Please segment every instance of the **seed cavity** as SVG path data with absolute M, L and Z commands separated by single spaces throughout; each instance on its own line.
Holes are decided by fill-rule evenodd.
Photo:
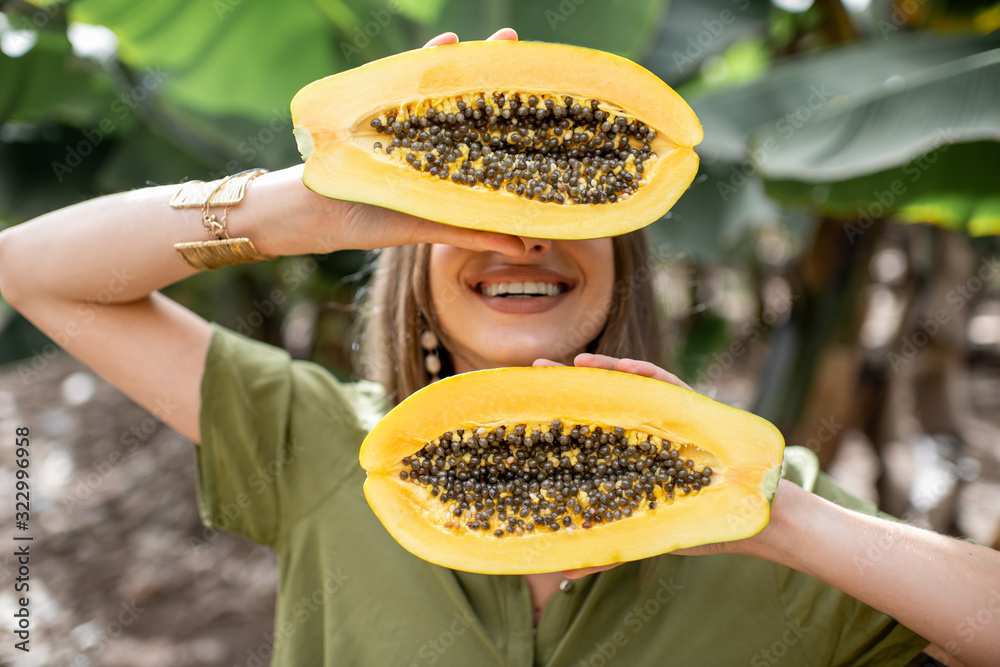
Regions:
M 453 526 L 500 537 L 520 536 L 533 531 L 554 532 L 564 528 L 570 530 L 628 519 L 641 509 L 650 511 L 709 486 L 717 474 L 709 465 L 717 463 L 711 455 L 690 444 L 677 444 L 637 430 L 581 424 L 564 424 L 560 419 L 549 424 L 502 426 L 491 429 L 483 427 L 446 432 L 400 462 L 405 468 L 398 477 L 406 482 L 431 487 L 431 495 L 439 499 Z
M 657 133 L 637 119 L 607 103 L 591 99 L 575 99 L 571 96 L 517 91 L 493 91 L 404 104 L 372 118 L 369 123 L 376 133 L 391 137 L 383 150 L 383 141 L 374 142 L 372 149 L 378 157 L 436 178 L 467 187 L 487 189 L 509 195 L 558 205 L 605 204 L 626 200 L 647 182 L 643 175 L 657 158 L 650 145 Z

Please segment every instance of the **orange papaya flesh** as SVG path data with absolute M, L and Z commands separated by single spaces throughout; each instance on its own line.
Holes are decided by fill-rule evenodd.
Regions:
M 294 132 L 306 165 L 303 182 L 325 196 L 379 205 L 455 226 L 546 238 L 593 238 L 626 233 L 655 221 L 669 209 L 694 179 L 699 161 L 693 149 L 702 139 L 702 129 L 693 111 L 669 86 L 635 63 L 609 53 L 558 44 L 499 41 L 454 44 L 402 53 L 314 82 L 301 90 L 292 101 Z
M 359 458 L 368 475 L 363 492 L 378 518 L 399 544 L 421 558 L 453 569 L 498 574 L 559 571 L 639 559 L 685 547 L 749 537 L 765 528 L 779 477 L 784 443 L 779 431 L 763 419 L 659 380 L 599 369 L 557 367 L 498 369 L 462 374 L 437 382 L 408 397 L 380 421 L 364 441 Z

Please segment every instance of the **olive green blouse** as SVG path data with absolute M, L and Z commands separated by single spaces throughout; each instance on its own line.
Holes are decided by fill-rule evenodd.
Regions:
M 202 387 L 201 446 L 197 448 L 199 511 L 204 522 L 270 546 L 279 554 L 279 582 L 272 662 L 274 666 L 544 665 L 553 667 L 675 665 L 905 665 L 929 643 L 882 613 L 811 577 L 763 560 L 733 555 L 690 557 L 664 555 L 583 578 L 552 597 L 535 631 L 529 590 L 522 576 L 495 576 L 453 571 L 426 562 L 405 551 L 386 532 L 367 505 L 361 489 L 366 475 L 358 463 L 359 446 L 366 433 L 387 410 L 383 389 L 373 382 L 342 383 L 320 365 L 291 359 L 287 353 L 214 324 Z M 818 470 L 817 460 L 807 449 L 788 447 L 783 475 L 835 503 L 872 514 L 875 507 L 849 496 Z

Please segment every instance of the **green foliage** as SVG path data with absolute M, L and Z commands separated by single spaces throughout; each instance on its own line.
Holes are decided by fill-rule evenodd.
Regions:
M 685 1 L 673 2 L 661 21 L 656 38 L 648 54 L 640 62 L 670 85 L 683 88 L 693 79 L 698 78 L 702 65 L 717 55 L 725 52 L 733 45 L 743 41 L 757 39 L 767 34 L 771 3 L 767 0 L 706 0 L 699 2 Z
M 521 39 L 564 43 L 610 51 L 637 61 L 643 56 L 655 35 L 656 28 L 669 3 L 664 0 L 636 0 L 632 2 L 594 2 L 587 0 L 497 0 L 487 3 L 468 2 L 468 0 L 449 0 L 441 13 L 435 31 L 451 30 L 468 39 L 484 39 L 501 26 L 511 26 L 517 30 Z
M 950 144 L 943 139 L 940 144 L 931 146 L 902 165 L 857 177 L 819 184 L 797 179 L 777 179 L 768 181 L 768 191 L 780 199 L 845 220 L 845 230 L 850 238 L 864 232 L 874 218 L 891 215 L 898 220 L 915 223 L 932 223 L 949 229 L 963 230 L 972 235 L 1000 234 L 1000 193 L 997 189 L 995 172 L 983 166 L 1000 164 L 1000 144 L 991 140 Z
M 705 130 L 705 139 L 697 150 L 702 160 L 699 175 L 689 190 L 673 208 L 670 218 L 657 223 L 653 231 L 662 239 L 685 247 L 691 255 L 706 263 L 717 262 L 739 249 L 748 232 L 765 225 L 782 224 L 797 233 L 809 228 L 819 201 L 810 198 L 828 193 L 822 175 L 793 191 L 785 181 L 790 173 L 797 178 L 812 171 L 812 151 L 849 142 L 856 149 L 855 157 L 901 168 L 920 152 L 900 151 L 888 163 L 881 147 L 894 136 L 892 115 L 883 118 L 884 137 L 878 139 L 867 133 L 863 141 L 850 136 L 856 127 L 846 124 L 835 140 L 830 139 L 830 127 L 820 120 L 861 103 L 877 104 L 882 97 L 896 92 L 904 77 L 927 77 L 934 67 L 962 68 L 961 61 L 1000 45 L 1000 36 L 963 35 L 945 38 L 929 34 L 899 35 L 887 41 L 874 40 L 811 52 L 777 62 L 764 75 L 749 84 L 706 91 L 688 98 Z M 892 108 L 948 126 L 959 128 L 963 118 L 990 118 L 996 107 L 989 104 L 993 92 L 982 92 L 985 82 L 964 92 L 961 105 L 939 98 L 937 102 L 912 100 L 909 109 L 898 104 Z M 909 189 L 911 197 L 926 198 L 935 179 L 928 177 Z M 789 211 L 767 193 L 798 203 L 808 203 L 811 208 Z M 778 146 L 789 154 L 781 174 L 773 171 L 780 162 Z M 857 194 L 872 201 L 873 186 Z M 948 94 L 962 86 L 951 86 Z M 938 114 L 925 113 L 932 107 Z
M 135 71 L 152 70 L 165 73 L 159 93 L 163 100 L 192 112 L 215 116 L 238 115 L 261 123 L 269 121 L 273 108 L 283 109 L 297 90 L 311 81 L 343 68 L 344 64 L 325 36 L 324 17 L 312 2 L 284 2 L 278 12 L 273 4 L 256 1 L 217 0 L 212 2 L 192 0 L 151 3 L 136 3 L 129 0 L 77 0 L 70 5 L 70 20 L 84 23 L 107 26 L 119 37 L 119 58 Z
M 755 162 L 762 176 L 772 182 L 771 192 L 790 200 L 805 201 L 822 212 L 845 217 L 879 217 L 894 213 L 905 221 L 933 223 L 982 235 L 1000 232 L 1000 199 L 990 165 L 1000 164 L 1000 145 L 994 139 L 1000 135 L 1000 86 L 1000 48 L 903 77 L 896 77 L 828 114 L 810 120 L 786 136 L 775 126 L 755 132 L 750 152 L 761 157 Z
M 16 222 L 96 194 L 194 178 L 213 178 L 255 166 L 278 168 L 298 162 L 287 105 L 297 89 L 313 80 L 401 50 L 416 48 L 441 31 L 455 31 L 464 39 L 481 39 L 508 24 L 524 39 L 570 43 L 615 52 L 639 61 L 687 95 L 706 128 L 700 175 L 668 217 L 653 227 L 660 246 L 707 264 L 735 257 L 755 261 L 745 241 L 759 226 L 779 226 L 806 237 L 816 211 L 849 213 L 874 190 L 892 182 L 926 146 L 894 125 L 894 114 L 918 108 L 931 111 L 943 127 L 958 127 L 995 109 L 995 98 L 974 94 L 971 84 L 950 103 L 932 86 L 921 99 L 908 76 L 999 46 L 996 36 L 907 34 L 908 19 L 873 12 L 867 41 L 824 50 L 819 9 L 795 15 L 773 9 L 768 0 L 631 0 L 625 3 L 564 0 L 287 0 L 279 5 L 258 0 L 165 0 L 151 4 L 116 0 L 74 0 L 68 4 L 9 2 L 1 6 L 11 25 L 36 31 L 38 42 L 20 58 L 0 54 L 0 220 Z M 362 265 L 356 254 L 319 261 L 303 280 L 287 280 L 288 261 L 200 275 L 171 288 L 170 295 L 231 326 L 254 311 L 253 301 L 277 288 L 289 298 L 254 335 L 276 336 L 285 312 L 297 300 L 349 301 L 355 287 L 343 279 Z M 982 163 L 996 160 L 995 127 L 991 136 L 964 135 L 897 200 L 896 212 L 905 219 L 934 220 L 980 233 L 995 233 L 995 200 Z M 65 32 L 67 20 L 106 26 L 118 37 L 118 57 L 99 62 L 75 54 Z M 836 157 L 815 152 L 837 121 L 839 142 L 853 146 L 853 166 L 830 177 L 825 171 Z M 883 109 L 861 126 L 866 134 L 884 132 L 879 141 L 852 139 L 847 121 Z M 781 151 L 758 153 L 769 135 L 782 140 Z M 907 148 L 892 152 L 884 142 L 894 138 Z M 809 207 L 790 211 L 773 197 Z M 892 30 L 879 29 L 874 19 L 890 22 Z M 236 301 L 209 295 L 238 294 Z M 715 336 L 700 336 L 691 349 Z
M 666 0 L 606 3 L 571 0 L 502 0 L 484 4 L 455 0 L 289 0 L 278 5 L 260 0 L 170 0 L 138 4 L 127 0 L 73 0 L 66 11 L 58 4 L 35 7 L 16 2 L 2 6 L 10 22 L 38 33 L 35 47 L 16 59 L 0 53 L 0 107 L 4 124 L 0 150 L 0 220 L 19 221 L 102 193 L 191 179 L 210 179 L 251 167 L 282 168 L 300 160 L 292 135 L 289 102 L 296 91 L 313 80 L 397 52 L 418 47 L 437 33 L 452 30 L 465 39 L 483 39 L 504 24 L 518 29 L 522 38 L 585 45 L 638 58 L 648 49 L 667 6 Z M 201 274 L 167 289 L 167 294 L 214 320 L 279 344 L 284 315 L 297 302 L 350 303 L 356 284 L 345 279 L 363 266 L 361 253 L 341 253 L 304 264 L 301 258 Z M 67 21 L 108 27 L 118 38 L 117 57 L 100 63 L 74 54 L 66 32 Z M 18 316 L 9 315 L 0 329 L 6 349 L 30 355 L 24 331 L 34 329 Z M 336 306 L 332 323 L 317 322 L 318 331 L 342 330 L 343 308 Z M 274 308 L 260 308 L 272 294 Z
M 32 50 L 20 57 L 14 58 L 0 52 L 0 96 L 5 122 L 39 123 L 50 122 L 79 127 L 96 126 L 114 100 L 113 90 L 109 82 L 95 63 L 73 57 L 70 44 L 64 32 L 41 31 Z

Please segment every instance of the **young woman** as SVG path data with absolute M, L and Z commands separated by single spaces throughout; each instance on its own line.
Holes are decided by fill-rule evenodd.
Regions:
M 768 527 L 756 536 L 610 567 L 526 576 L 491 576 L 452 571 L 426 563 L 402 550 L 386 533 L 365 504 L 357 452 L 361 439 L 388 406 L 429 381 L 420 339 L 428 329 L 437 335 L 446 373 L 502 366 L 561 363 L 606 368 L 683 385 L 673 374 L 639 358 L 656 356 L 652 287 L 634 279 L 647 262 L 643 232 L 612 239 L 551 241 L 452 228 L 389 210 L 323 198 L 304 188 L 299 167 L 257 177 L 228 215 L 229 235 L 248 237 L 265 256 L 383 248 L 365 319 L 364 358 L 371 381 L 340 383 L 319 367 L 210 323 L 156 292 L 196 272 L 175 253 L 174 243 L 204 238 L 199 209 L 170 208 L 177 185 L 117 194 L 56 211 L 0 234 L 0 288 L 5 299 L 71 353 L 198 445 L 199 506 L 204 520 L 273 547 L 279 554 L 280 583 L 275 625 L 274 665 L 606 665 L 685 664 L 904 665 L 926 649 L 957 665 L 944 651 L 970 665 L 1000 665 L 1000 553 L 875 516 L 874 508 L 839 491 L 805 450 L 790 447 Z M 500 282 L 555 285 L 554 295 L 510 299 L 484 293 Z M 92 321 L 81 316 L 98 299 L 103 306 Z M 431 41 L 430 46 L 458 41 L 450 32 Z M 501 30 L 492 39 L 517 39 L 512 30 Z

